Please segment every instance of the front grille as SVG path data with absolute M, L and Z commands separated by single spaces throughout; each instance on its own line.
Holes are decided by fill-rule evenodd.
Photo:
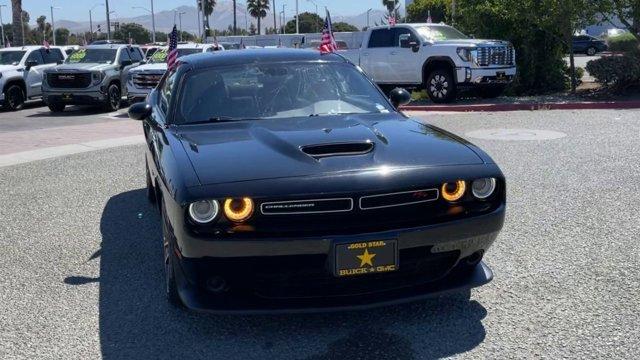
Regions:
M 85 88 L 90 86 L 91 82 L 91 73 L 87 72 L 75 72 L 73 73 L 49 73 L 47 76 L 47 81 L 49 86 L 53 88 Z
M 502 46 L 482 47 L 478 48 L 478 54 L 477 61 L 479 66 L 508 66 L 514 64 L 514 50 L 513 46 L 509 45 L 510 46 Z
M 460 254 L 458 250 L 444 253 L 431 253 L 431 246 L 417 248 L 401 249 L 399 255 L 399 269 L 393 272 L 337 278 L 333 276 L 329 270 L 328 258 L 324 255 L 286 256 L 275 259 L 257 259 L 257 263 L 261 261 L 269 263 L 258 264 L 252 288 L 257 295 L 268 298 L 301 298 L 327 296 L 345 296 L 370 294 L 419 285 L 436 280 L 446 275 L 456 263 Z
M 403 192 L 390 193 L 384 194 L 364 196 L 360 198 L 360 208 L 364 210 L 373 209 L 378 209 L 390 207 L 409 205 L 438 200 L 439 193 L 438 189 L 428 189 L 424 190 L 415 190 Z
M 147 73 L 137 73 L 132 76 L 133 83 L 137 88 L 146 89 L 152 89 L 156 87 L 160 80 L 163 74 Z

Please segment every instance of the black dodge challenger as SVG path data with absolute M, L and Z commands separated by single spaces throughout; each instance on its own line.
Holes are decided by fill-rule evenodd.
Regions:
M 142 120 L 147 143 L 146 160 L 148 198 L 161 210 L 167 295 L 171 303 L 202 311 L 243 313 L 317 311 L 371 307 L 414 300 L 446 292 L 463 290 L 489 283 L 493 272 L 481 261 L 504 224 L 506 180 L 498 166 L 481 149 L 442 129 L 413 120 L 396 109 L 410 100 L 404 89 L 394 89 L 388 99 L 358 67 L 336 54 L 323 55 L 311 50 L 264 49 L 184 56 L 175 70 L 167 72 L 145 103 L 134 104 L 129 111 L 130 118 Z

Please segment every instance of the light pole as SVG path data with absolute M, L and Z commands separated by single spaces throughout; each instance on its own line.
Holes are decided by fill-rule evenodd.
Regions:
M 179 23 L 180 40 L 182 43 L 183 39 L 183 35 L 181 21 L 181 16 L 184 14 L 186 14 L 186 12 L 180 12 L 178 13 Z
M 90 32 L 91 36 L 90 40 L 93 41 L 93 36 L 92 19 L 92 12 L 96 7 L 100 6 L 104 6 L 104 4 L 102 3 L 97 3 L 99 4 L 95 4 L 89 11 L 90 28 Z
M 110 14 L 109 8 L 109 4 L 108 0 L 105 0 L 106 14 L 107 35 L 107 40 L 110 40 L 111 33 Z
M 368 30 L 370 25 L 369 21 L 370 17 L 370 13 L 372 10 L 372 8 L 371 8 L 367 10 L 366 15 L 366 20 L 367 18 L 366 23 L 367 28 Z
M 276 4 L 275 0 L 272 0 L 272 9 L 273 13 L 274 31 L 275 33 L 279 33 L 277 25 L 276 16 Z
M 20 46 L 24 46 L 25 45 L 24 28 L 24 13 L 21 13 L 20 16 L 21 28 L 22 40 L 22 44 L 20 44 Z
M 299 17 L 298 4 L 298 0 L 296 0 L 295 6 L 296 16 L 296 34 L 299 34 Z
M 200 17 L 200 8 L 201 0 L 196 0 L 197 19 L 198 37 L 202 39 L 202 27 Z M 246 17 L 246 14 L 245 15 Z
M 50 6 L 51 21 L 52 29 L 53 44 L 55 47 L 56 43 L 55 32 L 55 27 L 53 13 L 53 9 L 62 9 L 59 7 Z
M 153 10 L 148 9 L 144 7 L 138 6 L 133 6 L 132 9 L 141 9 L 146 11 L 150 13 L 152 17 L 152 41 L 154 44 L 156 39 L 155 36 L 155 23 L 153 19 Z
M 283 9 L 281 13 L 282 15 L 281 25 L 282 29 L 282 33 L 285 34 L 286 34 L 286 19 L 285 10 L 286 4 L 283 4 L 282 6 L 282 10 Z
M 6 7 L 8 5 L 0 5 L 0 26 L 2 39 L 1 43 L 3 48 L 5 47 L 5 39 L 4 30 L 4 26 L 2 18 L 2 11 L 1 13 L 2 7 Z

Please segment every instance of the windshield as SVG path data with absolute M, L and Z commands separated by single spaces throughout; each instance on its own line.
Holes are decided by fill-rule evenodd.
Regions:
M 26 51 L 0 51 L 0 64 L 3 65 L 15 65 L 19 64 L 19 63 L 24 55 L 25 55 Z
M 150 59 L 151 62 L 156 63 L 166 63 L 168 53 L 168 49 L 159 49 L 155 52 L 154 52 Z M 201 48 L 178 48 L 178 57 L 194 54 L 203 52 Z
M 187 74 L 181 93 L 181 100 L 177 102 L 179 109 L 178 123 L 186 123 L 218 120 L 231 121 L 235 120 L 319 116 L 317 117 L 345 114 L 359 114 L 388 113 L 393 110 L 383 96 L 369 80 L 352 65 L 344 63 L 284 63 L 279 63 L 235 65 L 202 70 Z
M 74 52 L 67 58 L 66 63 L 111 63 L 115 60 L 117 49 L 94 49 L 90 48 L 88 49 L 80 49 Z
M 445 26 L 420 26 L 415 28 L 418 33 L 426 40 L 431 41 L 451 40 L 460 39 L 468 39 L 470 38 L 453 27 Z

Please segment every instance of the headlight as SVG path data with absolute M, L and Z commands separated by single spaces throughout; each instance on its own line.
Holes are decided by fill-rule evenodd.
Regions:
M 454 202 L 460 199 L 464 194 L 466 190 L 466 184 L 464 180 L 458 180 L 451 183 L 444 183 L 441 188 L 442 197 L 446 200 L 450 202 Z
M 105 75 L 101 72 L 92 72 L 92 82 L 95 86 L 96 85 L 101 83 L 104 76 Z
M 253 213 L 254 209 L 254 205 L 252 200 L 246 196 L 242 198 L 229 198 L 224 201 L 224 214 L 230 221 L 235 222 L 241 222 L 245 221 L 250 218 Z
M 189 214 L 192 220 L 198 223 L 203 224 L 208 223 L 214 220 L 217 216 L 219 212 L 219 203 L 215 200 L 201 200 L 193 203 L 189 205 Z
M 477 49 L 473 48 L 458 48 L 457 51 L 458 56 L 464 61 L 467 62 L 474 62 L 476 57 L 477 57 Z
M 473 181 L 472 186 L 472 192 L 475 197 L 479 199 L 485 199 L 489 197 L 494 191 L 496 187 L 496 178 L 482 178 Z

